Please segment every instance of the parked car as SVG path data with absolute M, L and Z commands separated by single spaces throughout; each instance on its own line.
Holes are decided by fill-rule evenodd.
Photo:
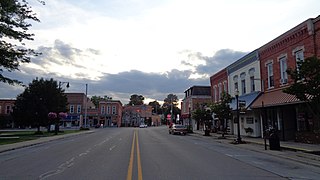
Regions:
M 174 134 L 172 135 L 177 134 L 186 135 L 187 133 L 187 127 L 183 125 L 176 124 L 172 124 L 169 128 L 169 134 Z
M 147 128 L 147 125 L 145 124 L 141 124 L 140 123 L 139 128 Z

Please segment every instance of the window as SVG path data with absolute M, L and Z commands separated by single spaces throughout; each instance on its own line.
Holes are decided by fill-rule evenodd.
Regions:
M 214 86 L 214 101 L 217 102 L 218 101 L 217 96 L 217 86 Z
M 267 66 L 268 80 L 268 88 L 270 88 L 274 87 L 274 83 L 273 68 L 273 63 L 271 62 L 272 63 L 268 63 Z
M 255 79 L 254 74 L 255 72 L 255 68 L 251 68 L 250 70 L 249 68 L 248 74 L 249 72 L 250 80 L 250 92 L 254 92 L 255 90 Z
M 241 88 L 242 92 L 240 93 L 245 94 L 246 94 L 246 83 L 245 79 L 246 75 L 245 73 L 241 73 L 240 75 L 241 81 Z
M 81 113 L 81 105 L 77 105 L 77 113 Z
M 101 109 L 101 114 L 105 114 L 105 106 L 102 106 Z
M 234 90 L 239 90 L 238 85 L 238 77 L 236 74 L 233 78 L 234 84 Z
M 112 106 L 112 114 L 115 115 L 116 113 L 116 106 Z
M 254 124 L 254 120 L 253 122 L 254 118 L 252 117 L 246 117 L 246 124 Z
M 6 114 L 10 114 L 11 110 L 11 106 L 6 106 Z
M 280 71 L 281 75 L 280 73 L 281 78 L 280 80 L 280 84 L 287 84 L 288 80 L 287 71 L 286 73 L 287 69 L 287 60 L 286 56 L 284 56 L 279 59 L 280 67 Z
M 0 115 L 2 112 L 2 106 L 0 104 Z
M 107 114 L 110 114 L 111 108 L 110 110 L 110 106 L 107 106 Z
M 70 113 L 74 113 L 74 105 L 70 105 Z
M 254 76 L 250 76 L 250 88 L 251 92 L 254 92 L 255 90 L 255 82 L 254 82 L 255 80 Z
M 302 49 L 297 51 L 293 54 L 295 54 L 296 64 L 297 70 L 299 70 L 299 63 L 300 63 L 304 61 L 304 57 L 303 50 Z
M 222 84 L 220 82 L 218 86 L 219 90 L 219 101 L 221 99 L 222 91 Z
M 223 91 L 227 92 L 227 82 L 225 80 L 223 83 Z

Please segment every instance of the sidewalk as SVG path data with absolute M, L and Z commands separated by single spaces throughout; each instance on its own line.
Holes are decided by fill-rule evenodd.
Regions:
M 269 144 L 268 140 L 266 141 L 267 147 L 266 151 L 265 148 L 264 139 L 260 138 L 247 137 L 243 136 L 241 138 L 246 144 L 238 144 L 235 146 L 253 151 L 264 153 L 279 157 L 310 165 L 320 167 L 320 145 L 299 143 L 291 141 L 280 141 L 280 145 L 281 149 L 280 151 L 274 150 L 269 150 Z M 211 138 L 216 141 L 223 143 L 230 144 L 235 141 L 237 137 L 235 135 L 231 135 L 227 134 L 224 139 L 221 138 L 221 134 L 214 133 L 210 133 L 210 136 L 203 136 L 205 132 L 200 130 L 196 130 L 192 133 L 188 135 Z
M 4 145 L 0 145 L 0 153 L 16 149 L 19 149 L 25 147 L 32 146 L 43 143 L 48 142 L 59 139 L 67 138 L 68 137 L 80 135 L 89 133 L 93 133 L 95 131 L 89 130 L 91 131 L 82 131 L 77 133 L 73 133 L 64 135 L 59 135 L 47 137 L 44 137 L 33 140 L 20 142 L 18 143 L 8 144 Z

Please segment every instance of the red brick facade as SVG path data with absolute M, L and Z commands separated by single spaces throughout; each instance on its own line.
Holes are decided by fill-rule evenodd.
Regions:
M 223 91 L 228 92 L 228 77 L 226 68 L 223 69 L 212 76 L 210 77 L 211 91 L 212 102 L 216 102 L 220 101 L 220 95 Z

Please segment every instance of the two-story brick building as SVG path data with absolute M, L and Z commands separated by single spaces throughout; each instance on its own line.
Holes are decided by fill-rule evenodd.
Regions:
M 137 127 L 141 124 L 145 124 L 149 126 L 153 125 L 152 121 L 153 122 L 157 122 L 158 125 L 159 121 L 158 119 L 152 119 L 153 115 L 152 114 L 152 106 L 143 104 L 144 105 L 138 105 L 130 106 L 132 105 L 127 105 L 123 107 L 122 126 L 127 127 Z M 159 117 L 154 117 L 157 118 Z
M 298 61 L 304 61 L 305 58 L 313 56 L 320 57 L 320 16 L 309 19 L 305 21 L 288 31 L 266 44 L 259 48 L 260 67 L 264 93 L 253 103 L 251 107 L 260 111 L 264 129 L 271 128 L 278 129 L 281 140 L 292 140 L 296 138 L 296 133 L 300 131 L 310 131 L 312 128 L 312 117 L 307 111 L 302 102 L 298 100 L 295 96 L 284 93 L 283 89 L 287 87 L 293 83 L 286 71 L 288 68 L 295 69 Z
M 107 100 L 103 101 L 100 101 L 98 110 L 96 113 L 99 114 L 98 120 L 100 125 L 102 125 L 105 127 L 120 127 L 121 125 L 122 117 L 122 113 L 123 109 L 122 104 L 119 100 Z M 94 125 L 97 123 L 93 122 L 93 126 Z
M 15 103 L 15 99 L 0 99 L 0 128 L 5 128 L 12 127 L 14 126 L 13 121 L 11 116 L 10 116 L 13 109 Z

